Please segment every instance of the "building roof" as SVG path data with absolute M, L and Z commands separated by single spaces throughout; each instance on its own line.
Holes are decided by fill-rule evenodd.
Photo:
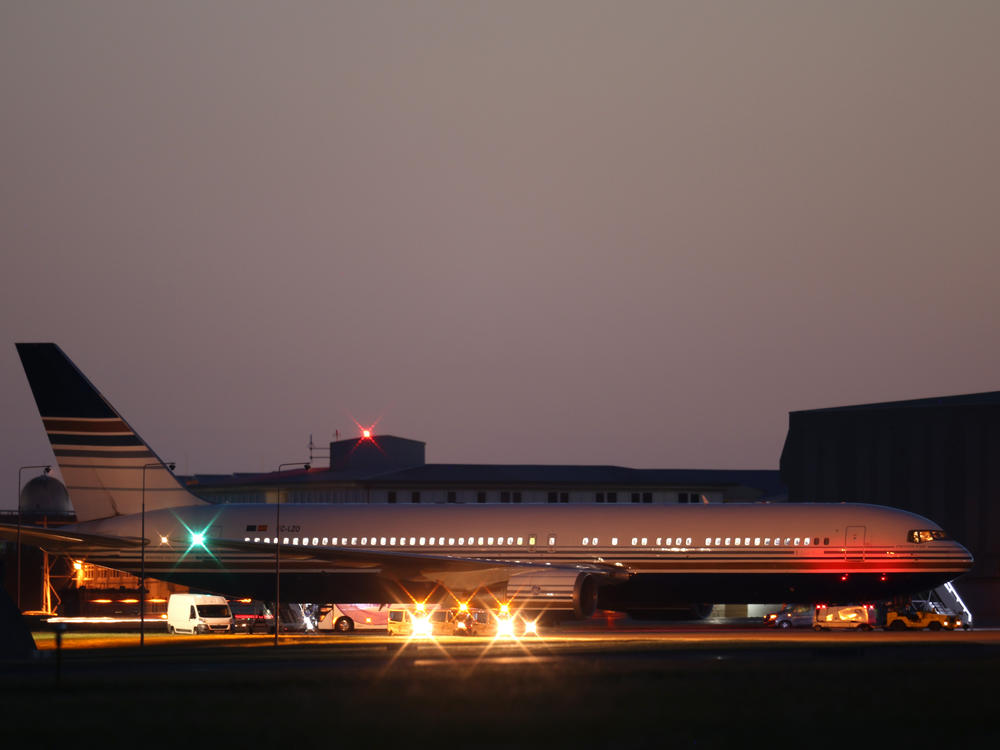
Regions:
M 618 489 L 622 490 L 669 486 L 681 488 L 716 487 L 738 488 L 743 487 L 758 491 L 765 497 L 780 497 L 786 492 L 777 470 L 636 469 L 618 466 L 580 465 L 425 464 L 421 466 L 380 472 L 345 470 L 330 470 L 318 468 L 278 473 L 218 475 L 198 475 L 186 478 L 187 485 L 202 488 L 222 488 L 226 487 L 263 488 L 279 484 L 287 486 L 349 483 L 359 485 L 377 485 L 381 487 L 436 487 L 459 486 L 510 488 L 578 487 Z
M 898 401 L 885 402 L 795 411 L 790 414 L 807 414 L 896 409 L 923 408 L 980 407 L 986 405 L 1000 405 L 1000 391 L 987 392 Z

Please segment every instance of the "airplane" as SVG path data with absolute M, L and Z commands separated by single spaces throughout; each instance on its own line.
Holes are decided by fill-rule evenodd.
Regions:
M 904 510 L 856 503 L 759 503 L 644 505 L 279 504 L 212 504 L 195 496 L 54 343 L 20 343 L 16 346 L 77 517 L 76 523 L 55 529 L 20 526 L 20 541 L 106 567 L 177 583 L 203 591 L 275 601 L 276 571 L 280 566 L 280 598 L 300 602 L 470 600 L 586 618 L 599 608 L 647 615 L 683 607 L 704 616 L 706 603 L 827 602 L 880 601 L 935 588 L 969 571 L 973 561 L 969 552 L 932 521 Z M 14 540 L 17 526 L 1 525 L 0 538 Z

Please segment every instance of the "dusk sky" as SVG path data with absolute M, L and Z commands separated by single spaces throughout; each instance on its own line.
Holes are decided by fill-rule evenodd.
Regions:
M 378 420 L 376 431 L 425 441 L 431 463 L 616 464 L 644 468 L 777 468 L 789 411 L 1000 389 L 1000 2 L 955 0 L 658 2 L 513 1 L 319 2 L 36 2 L 0 0 L 0 338 L 0 477 L 13 489 L 18 466 L 53 460 L 13 342 L 56 341 L 159 454 L 184 474 L 272 470 L 281 462 L 306 459 L 310 432 L 319 444 Z M 0 493 L 0 509 L 17 507 L 13 493 Z

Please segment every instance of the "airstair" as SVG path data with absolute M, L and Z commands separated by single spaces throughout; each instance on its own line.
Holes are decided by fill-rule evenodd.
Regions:
M 960 596 L 956 588 L 949 582 L 935 589 L 931 594 L 935 598 L 953 613 L 961 615 L 962 623 L 967 629 L 971 629 L 973 624 L 973 615 Z

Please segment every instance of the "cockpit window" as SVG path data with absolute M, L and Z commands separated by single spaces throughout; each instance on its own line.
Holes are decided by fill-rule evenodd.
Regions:
M 912 543 L 924 543 L 936 540 L 941 540 L 949 538 L 943 530 L 910 530 L 907 536 L 907 540 Z

